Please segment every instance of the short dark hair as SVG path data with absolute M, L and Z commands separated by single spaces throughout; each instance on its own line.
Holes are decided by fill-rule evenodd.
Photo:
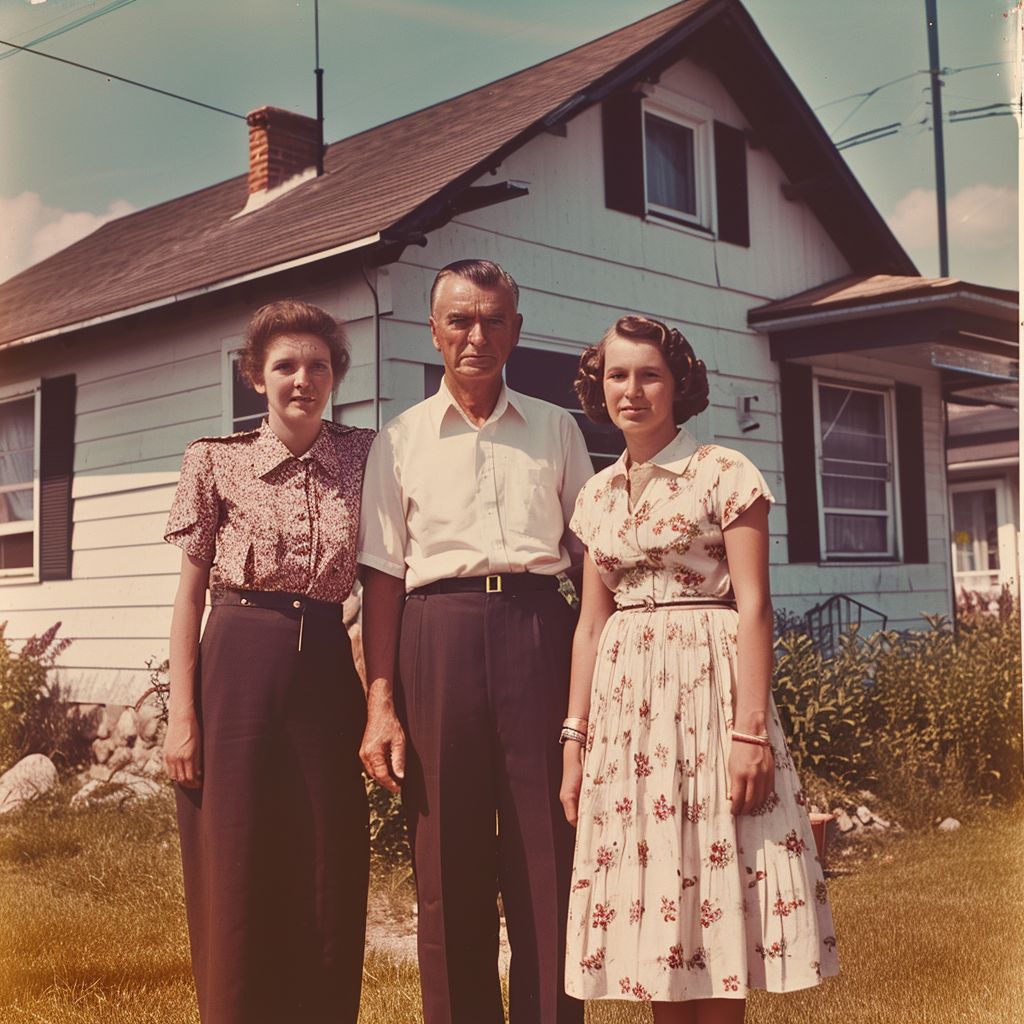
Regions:
M 251 386 L 261 383 L 268 349 L 274 339 L 285 334 L 311 334 L 323 341 L 330 351 L 333 381 L 336 386 L 344 378 L 350 364 L 351 357 L 342 322 L 321 308 L 298 299 L 285 299 L 265 305 L 254 314 L 247 328 L 245 345 L 239 355 L 238 365 L 240 374 Z
M 468 259 L 450 263 L 439 271 L 432 286 L 430 294 L 430 310 L 432 315 L 440 284 L 449 277 L 456 276 L 466 279 L 481 287 L 487 288 L 506 287 L 512 295 L 514 309 L 518 308 L 519 288 L 512 276 L 499 265 L 491 261 L 476 259 Z
M 631 341 L 653 343 L 660 349 L 672 374 L 675 386 L 673 409 L 675 424 L 680 424 L 707 408 L 709 401 L 709 388 L 705 364 L 696 357 L 690 344 L 678 330 L 656 320 L 630 314 L 619 319 L 596 346 L 589 347 L 581 356 L 579 370 L 574 386 L 583 409 L 589 419 L 598 423 L 611 423 L 611 418 L 605 404 L 603 382 L 605 351 L 609 341 L 619 338 Z

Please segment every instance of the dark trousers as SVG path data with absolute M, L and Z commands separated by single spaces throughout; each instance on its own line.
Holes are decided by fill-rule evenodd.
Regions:
M 574 614 L 557 591 L 514 594 L 459 594 L 413 595 L 406 601 L 401 633 L 399 707 L 406 724 L 411 749 L 403 800 L 408 819 L 418 893 L 418 948 L 425 1024 L 496 1024 L 504 1019 L 497 966 L 499 925 L 496 898 L 500 887 L 512 953 L 509 980 L 509 1018 L 512 1024 L 573 1024 L 583 1020 L 583 1005 L 564 993 L 565 930 L 574 838 L 558 799 L 562 761 L 558 735 L 566 711 Z
M 204 757 L 204 785 L 195 791 L 178 787 L 178 818 L 194 976 L 202 1024 L 355 1024 L 358 1015 L 364 943 L 369 853 L 367 803 L 358 749 L 366 718 L 365 702 L 341 616 L 305 615 L 301 648 L 298 652 L 299 612 L 217 604 L 212 610 L 201 644 L 199 695 Z

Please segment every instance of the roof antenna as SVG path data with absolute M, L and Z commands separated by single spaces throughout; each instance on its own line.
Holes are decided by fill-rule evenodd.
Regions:
M 317 177 L 322 176 L 324 172 L 324 130 L 323 107 L 323 70 L 320 66 L 319 59 L 319 33 L 318 0 L 314 0 L 315 27 L 316 83 L 317 120 L 319 135 L 319 142 L 317 154 Z

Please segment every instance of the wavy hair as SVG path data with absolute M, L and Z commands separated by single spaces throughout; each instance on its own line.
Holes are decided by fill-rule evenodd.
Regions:
M 697 358 L 690 344 L 678 330 L 656 320 L 629 314 L 619 319 L 597 345 L 589 347 L 582 355 L 574 387 L 584 412 L 595 423 L 610 423 L 611 419 L 605 403 L 603 382 L 605 353 L 608 343 L 616 338 L 637 342 L 653 343 L 660 349 L 673 377 L 675 388 L 673 404 L 673 414 L 676 425 L 681 424 L 708 407 L 709 401 L 709 388 L 705 364 Z

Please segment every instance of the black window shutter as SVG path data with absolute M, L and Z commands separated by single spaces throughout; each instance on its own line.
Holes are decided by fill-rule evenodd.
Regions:
M 628 92 L 609 97 L 602 103 L 602 121 L 606 207 L 639 217 L 646 214 L 643 149 L 642 94 Z
M 715 120 L 714 125 L 715 173 L 716 183 L 718 234 L 719 240 L 746 247 L 750 246 L 747 176 L 746 145 L 744 131 Z
M 923 429 L 922 388 L 898 382 L 895 386 L 897 447 L 899 462 L 899 486 L 903 548 L 902 555 L 904 563 L 925 564 L 929 562 Z
M 42 380 L 40 391 L 40 542 L 40 579 L 45 580 L 69 579 L 71 575 L 71 559 L 72 508 L 71 493 L 73 475 L 76 379 L 74 374 Z
M 780 367 L 782 440 L 788 534 L 789 563 L 820 562 L 820 557 L 813 404 L 811 366 L 781 362 Z

